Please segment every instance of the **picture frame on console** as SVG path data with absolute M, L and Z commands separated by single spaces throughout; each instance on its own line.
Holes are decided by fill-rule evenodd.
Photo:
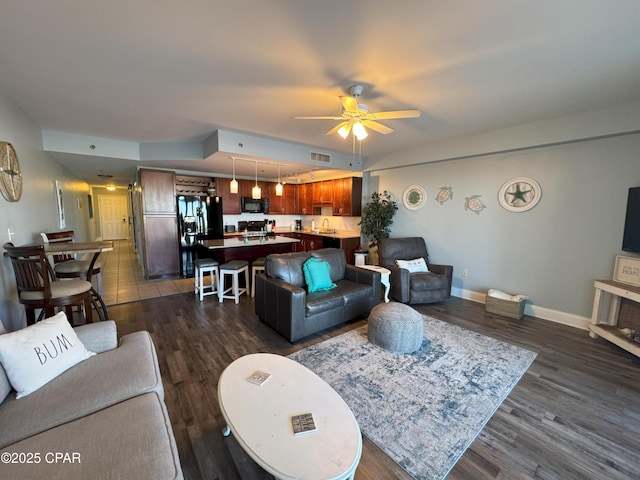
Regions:
M 613 279 L 614 281 L 635 286 L 640 286 L 640 258 L 629 257 L 618 255 L 616 258 Z

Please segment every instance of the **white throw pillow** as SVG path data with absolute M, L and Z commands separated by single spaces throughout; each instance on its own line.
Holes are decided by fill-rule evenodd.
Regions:
M 4 401 L 4 400 L 8 395 L 11 392 L 12 388 L 7 377 L 5 372 L 2 366 L 0 364 L 0 403 Z M 5 334 L 6 331 L 0 318 L 0 335 Z
M 35 391 L 68 369 L 95 354 L 85 348 L 70 325 L 64 312 L 61 312 L 52 317 L 41 321 L 33 325 L 17 331 L 0 335 L 0 361 L 12 386 L 17 392 L 16 398 L 20 398 Z
M 412 260 L 396 260 L 396 265 L 400 268 L 407 269 L 410 273 L 425 272 L 429 272 L 426 262 L 424 258 L 420 257 Z

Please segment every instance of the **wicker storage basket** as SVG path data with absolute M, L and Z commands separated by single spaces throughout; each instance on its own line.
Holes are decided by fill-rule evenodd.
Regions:
M 524 313 L 525 299 L 518 301 L 506 300 L 500 299 L 487 295 L 485 304 L 486 312 L 500 315 L 515 319 L 521 319 Z

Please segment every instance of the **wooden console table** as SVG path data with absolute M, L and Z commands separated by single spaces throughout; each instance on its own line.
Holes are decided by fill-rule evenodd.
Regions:
M 591 322 L 589 325 L 590 336 L 593 338 L 601 337 L 628 351 L 633 354 L 640 357 L 640 344 L 630 339 L 620 332 L 617 325 L 621 298 L 626 298 L 636 302 L 640 303 L 640 287 L 633 286 L 622 283 L 609 280 L 594 280 L 595 294 Z M 603 321 L 600 320 L 601 301 L 604 293 L 610 294 L 611 301 L 607 318 Z

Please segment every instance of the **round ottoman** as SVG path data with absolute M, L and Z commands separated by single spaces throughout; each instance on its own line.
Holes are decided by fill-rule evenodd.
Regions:
M 402 303 L 392 302 L 378 304 L 372 309 L 368 318 L 368 340 L 372 343 L 391 351 L 399 353 L 410 353 L 419 349 L 423 343 L 424 328 L 422 315 L 412 308 Z

